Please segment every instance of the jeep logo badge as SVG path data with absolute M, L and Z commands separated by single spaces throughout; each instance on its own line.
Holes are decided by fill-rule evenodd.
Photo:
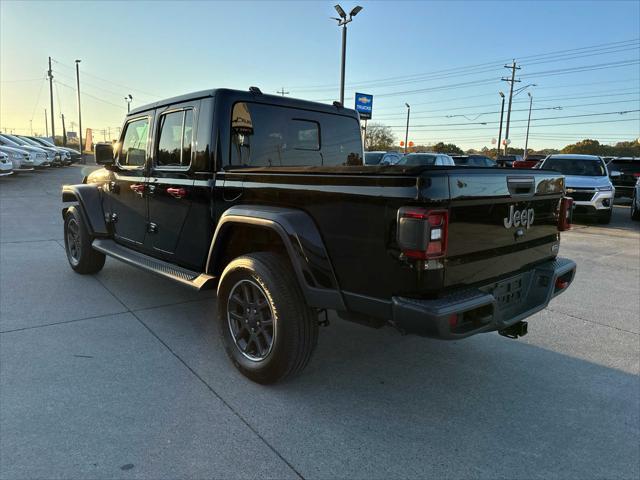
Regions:
M 504 228 L 519 227 L 521 226 L 527 229 L 534 223 L 535 213 L 533 208 L 519 210 L 515 210 L 515 206 L 511 205 L 509 209 L 509 215 L 503 219 Z

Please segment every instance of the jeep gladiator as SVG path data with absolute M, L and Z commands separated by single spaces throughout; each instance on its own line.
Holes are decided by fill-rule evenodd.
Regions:
M 96 162 L 104 167 L 89 174 L 81 184 L 63 186 L 62 198 L 73 205 L 62 209 L 67 260 L 75 271 L 86 275 L 101 270 L 107 255 L 195 289 L 217 289 L 217 321 L 222 342 L 231 361 L 246 376 L 259 383 L 273 383 L 304 369 L 317 343 L 319 325 L 327 324 L 327 311 L 335 311 L 341 318 L 375 327 L 390 325 L 402 332 L 446 339 L 459 339 L 483 332 L 497 331 L 513 339 L 527 332 L 525 318 L 545 307 L 553 297 L 566 290 L 575 276 L 575 262 L 558 257 L 560 234 L 570 226 L 571 199 L 564 197 L 564 177 L 553 171 L 418 165 L 364 166 L 359 114 L 338 104 L 329 105 L 263 94 L 253 86 L 249 91 L 217 89 L 176 97 L 135 109 L 127 115 L 118 143 L 96 145 Z

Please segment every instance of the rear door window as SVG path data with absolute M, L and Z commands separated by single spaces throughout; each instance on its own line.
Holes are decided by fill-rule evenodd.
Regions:
M 161 115 L 159 122 L 159 135 L 156 160 L 156 166 L 159 168 L 172 168 L 189 167 L 191 160 L 191 149 L 193 133 L 193 110 L 188 109 L 171 112 Z

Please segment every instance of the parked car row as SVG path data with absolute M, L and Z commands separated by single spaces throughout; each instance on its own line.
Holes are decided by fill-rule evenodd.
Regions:
M 66 166 L 79 161 L 81 157 L 80 151 L 65 147 L 58 147 L 47 139 L 41 137 L 12 135 L 3 133 L 0 137 L 0 176 L 7 176 L 15 173 L 32 171 L 41 168 Z
M 370 151 L 365 153 L 365 165 L 423 165 L 477 167 L 497 167 L 496 162 L 490 158 L 483 155 L 451 155 L 433 152 L 414 152 L 406 154 L 400 153 L 393 151 Z

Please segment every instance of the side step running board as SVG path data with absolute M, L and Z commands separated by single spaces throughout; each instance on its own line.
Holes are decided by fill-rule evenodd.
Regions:
M 216 277 L 183 268 L 130 249 L 123 246 L 110 239 L 98 238 L 93 240 L 92 247 L 96 250 L 131 265 L 198 290 L 202 290 L 215 288 L 217 281 Z

